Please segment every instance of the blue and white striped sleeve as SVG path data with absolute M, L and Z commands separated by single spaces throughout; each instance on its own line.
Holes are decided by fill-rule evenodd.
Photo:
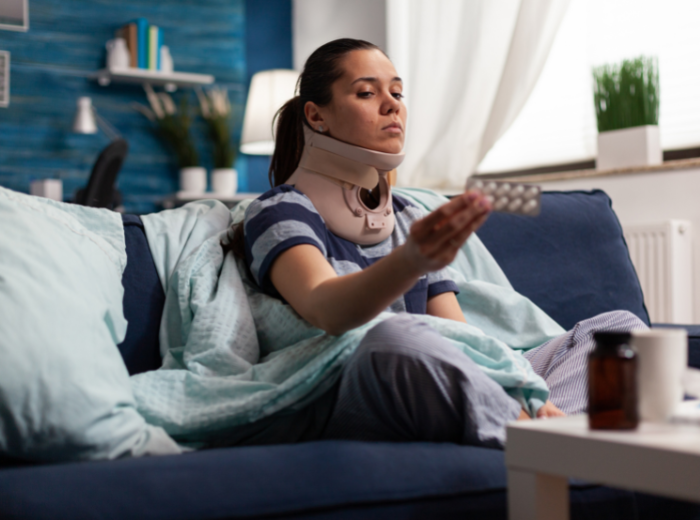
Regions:
M 424 217 L 429 213 L 423 208 L 397 195 L 393 195 L 398 229 L 406 236 L 408 235 L 411 225 L 416 221 Z M 447 292 L 459 293 L 458 285 L 452 279 L 446 268 L 441 270 L 433 272 L 427 274 L 428 288 L 428 298 Z
M 446 268 L 433 272 L 427 274 L 428 282 L 428 298 L 431 298 L 440 294 L 448 292 L 459 293 L 459 289 L 457 285 L 450 276 Z
M 280 254 L 290 248 L 302 244 L 309 244 L 318 248 L 324 256 L 327 256 L 326 238 L 327 232 L 324 222 L 309 199 L 304 195 L 290 186 L 283 185 L 269 191 L 255 201 L 247 208 L 244 219 L 246 261 L 257 284 L 265 293 L 275 296 L 280 296 L 269 279 L 269 271 L 273 263 Z

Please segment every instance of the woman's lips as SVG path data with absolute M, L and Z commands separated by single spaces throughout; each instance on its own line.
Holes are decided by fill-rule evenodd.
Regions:
M 396 123 L 391 123 L 393 124 L 388 125 L 381 129 L 392 133 L 401 133 L 403 130 L 400 124 Z

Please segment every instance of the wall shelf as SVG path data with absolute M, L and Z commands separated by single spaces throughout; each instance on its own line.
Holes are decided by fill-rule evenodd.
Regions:
M 212 75 L 178 72 L 165 73 L 163 72 L 136 68 L 114 69 L 109 69 L 105 68 L 100 70 L 93 74 L 93 78 L 102 86 L 107 86 L 111 83 L 122 83 L 149 84 L 153 86 L 162 86 L 168 91 L 172 92 L 178 87 L 193 87 L 199 85 L 206 85 L 214 83 L 215 79 Z

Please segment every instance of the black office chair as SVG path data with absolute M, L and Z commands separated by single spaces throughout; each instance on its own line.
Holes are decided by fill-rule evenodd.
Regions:
M 99 155 L 93 167 L 87 186 L 76 193 L 74 202 L 81 205 L 95 207 L 113 209 L 121 204 L 121 195 L 115 187 L 116 178 L 128 153 L 128 143 L 123 139 L 119 138 L 111 142 Z

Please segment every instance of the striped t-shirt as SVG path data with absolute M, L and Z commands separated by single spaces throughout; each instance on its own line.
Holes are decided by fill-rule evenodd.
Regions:
M 256 282 L 264 293 L 282 299 L 269 279 L 270 267 L 280 254 L 291 247 L 302 244 L 309 244 L 318 248 L 339 276 L 360 271 L 387 255 L 396 247 L 405 242 L 412 224 L 425 215 L 424 211 L 405 199 L 393 194 L 393 206 L 396 224 L 393 232 L 388 238 L 376 245 L 361 246 L 335 235 L 326 228 L 324 221 L 308 197 L 290 185 L 284 184 L 270 190 L 250 204 L 245 213 L 244 224 L 246 261 Z M 459 292 L 456 284 L 444 269 L 422 276 L 413 288 L 392 304 L 388 310 L 425 315 L 428 298 L 446 292 Z

